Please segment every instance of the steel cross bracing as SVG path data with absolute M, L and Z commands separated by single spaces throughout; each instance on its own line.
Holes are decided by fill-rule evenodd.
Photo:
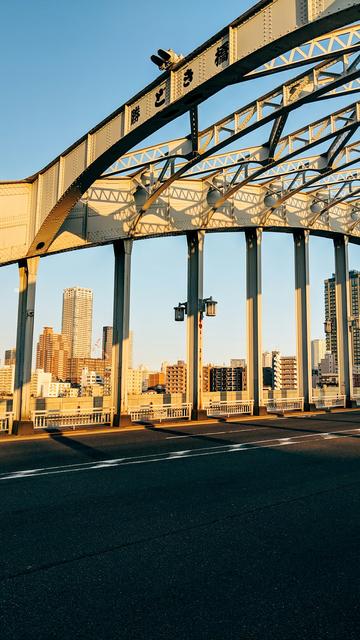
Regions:
M 165 159 L 165 165 L 157 174 L 147 165 L 150 177 L 147 200 L 139 212 L 132 229 L 133 235 L 142 216 L 162 193 L 166 191 L 170 184 L 184 175 L 191 175 L 191 171 L 195 169 L 199 170 L 202 161 L 211 154 L 247 135 L 267 123 L 273 121 L 273 128 L 268 141 L 262 147 L 262 162 L 272 160 L 289 113 L 303 105 L 315 101 L 321 97 L 334 97 L 359 90 L 360 53 L 356 52 L 350 55 L 346 54 L 330 62 L 323 63 L 311 70 L 287 82 L 249 105 L 214 124 L 199 135 L 196 154 L 189 153 L 190 159 L 175 167 L 173 155 Z M 173 142 L 169 147 L 181 149 L 183 154 L 187 140 Z M 161 157 L 153 147 L 150 152 L 155 153 L 157 163 Z M 251 162 L 253 158 L 244 156 L 244 162 Z
M 314 215 L 311 207 L 316 198 L 313 193 L 305 193 L 315 183 L 319 190 L 332 180 L 334 185 L 340 184 L 343 178 L 353 182 L 356 178 L 356 171 L 345 168 L 359 161 L 360 143 L 353 142 L 342 149 L 332 168 L 332 174 L 324 176 L 318 168 L 323 166 L 323 160 L 318 156 L 302 158 L 298 161 L 298 170 L 304 172 L 304 178 L 296 177 L 296 186 L 305 187 L 289 193 L 289 181 L 293 182 L 295 165 L 290 167 L 286 162 L 278 166 L 277 180 L 267 177 L 267 182 L 249 184 L 246 188 L 241 190 L 219 211 L 217 216 L 206 225 L 207 196 L 213 182 L 207 180 L 180 180 L 172 185 L 166 198 L 162 198 L 143 219 L 139 227 L 139 237 L 164 233 L 174 233 L 176 226 L 173 216 L 180 222 L 177 212 L 179 203 L 184 203 L 186 214 L 181 224 L 212 230 L 247 225 L 261 224 L 261 219 L 268 210 L 264 203 L 269 193 L 277 197 L 276 205 L 272 209 L 266 226 L 287 229 L 294 223 L 294 211 L 298 210 L 296 218 L 302 227 L 308 228 Z M 132 204 L 131 181 L 123 177 L 105 182 L 99 181 L 88 191 L 88 202 L 90 207 L 100 207 L 114 203 L 119 212 L 119 220 L 124 220 L 129 228 L 136 212 Z M 332 216 L 320 216 L 313 228 L 317 230 L 342 232 L 348 232 L 354 222 L 353 207 L 344 207 L 338 197 L 339 186 L 333 194 L 334 212 Z M 244 202 L 248 208 L 245 218 L 248 222 L 244 224 L 244 217 L 241 213 L 241 208 Z M 280 204 L 278 199 L 284 195 L 284 202 Z M 318 161 L 316 175 L 310 167 L 316 167 Z M 284 203 L 289 200 L 289 209 Z M 331 202 L 331 193 L 327 201 Z
M 199 166 L 206 157 L 267 123 L 292 111 L 304 104 L 314 102 L 322 98 L 337 97 L 360 90 L 359 70 L 360 66 L 360 55 L 357 51 L 338 56 L 330 61 L 323 62 L 309 71 L 289 80 L 270 92 L 213 124 L 198 134 L 198 154 L 196 158 L 192 157 L 192 147 L 190 137 L 170 141 L 126 154 L 104 172 L 105 177 L 131 170 L 138 170 L 144 167 L 151 169 L 155 183 L 159 180 L 159 175 L 163 172 L 163 168 L 156 168 L 157 163 L 167 163 L 163 178 L 169 177 L 169 173 L 174 173 L 174 168 L 189 175 L 202 169 Z M 187 162 L 172 162 L 191 157 Z
M 302 153 L 308 149 L 325 142 L 330 139 L 335 138 L 326 153 L 319 155 L 311 167 L 311 170 L 324 173 L 331 172 L 331 166 L 336 157 L 335 153 L 340 153 L 347 139 L 355 130 L 358 126 L 360 121 L 360 103 L 354 103 L 287 135 L 279 140 L 274 148 L 273 157 L 269 157 L 267 143 L 258 147 L 232 152 L 232 159 L 241 157 L 240 165 L 230 183 L 223 182 L 222 191 L 216 204 L 209 211 L 204 226 L 207 227 L 213 214 L 219 208 L 240 189 L 284 161 L 288 161 L 293 157 Z M 169 179 L 163 184 L 164 188 L 157 187 L 148 199 L 147 205 L 151 199 L 151 204 L 175 182 L 182 174 L 178 171 L 175 179 Z M 130 234 L 134 235 L 141 218 L 150 206 L 140 208 L 131 229 Z M 218 176 L 221 170 L 216 170 Z M 303 166 L 300 172 L 303 173 Z M 235 162 L 231 162 L 233 167 Z M 218 184 L 214 185 L 218 189 Z
M 360 0 L 261 0 L 248 11 L 166 72 L 95 127 L 40 172 L 23 181 L 0 184 L 0 228 L 6 235 L 0 255 L 0 263 L 76 246 L 76 239 L 68 230 L 86 201 L 92 184 L 109 180 L 110 174 L 131 173 L 129 192 L 125 197 L 128 216 L 127 236 L 139 237 L 148 223 L 147 218 L 161 209 L 169 197 L 171 184 L 176 188 L 186 180 L 203 181 L 205 189 L 217 189 L 220 195 L 214 206 L 203 209 L 199 224 L 212 229 L 212 219 L 238 199 L 237 191 L 249 187 L 266 189 L 260 184 L 280 175 L 282 182 L 281 198 L 289 199 L 298 192 L 304 194 L 340 169 L 339 160 L 358 124 L 358 105 L 339 110 L 329 116 L 284 136 L 293 112 L 303 105 L 320 100 L 347 97 L 360 89 L 359 71 L 360 26 L 353 23 L 359 19 Z M 198 123 L 198 105 L 227 86 L 311 63 L 316 65 L 200 132 Z M 190 114 L 191 134 L 183 138 L 131 152 L 141 141 L 185 112 Z M 272 124 L 271 133 L 262 144 L 250 148 L 218 153 L 224 148 L 268 123 Z M 332 139 L 333 143 L 327 150 L 327 156 L 320 154 L 307 160 L 312 166 L 301 167 L 301 154 L 316 145 Z M 355 196 L 346 198 L 344 190 L 333 197 L 338 200 L 332 209 L 342 211 Z M 140 189 L 146 194 L 145 204 L 134 207 L 133 192 Z M 110 236 L 99 232 L 95 241 L 102 243 Z M 83 230 L 75 233 L 81 239 L 89 225 L 83 221 Z M 296 172 L 287 182 L 286 173 Z M 272 212 L 266 212 L 266 218 L 272 219 Z
M 106 119 L 47 167 L 43 172 L 33 177 L 34 187 L 33 205 L 35 218 L 35 235 L 27 254 L 45 253 L 72 208 L 90 186 L 114 160 L 164 125 L 216 93 L 224 87 L 242 81 L 246 75 L 260 68 L 269 61 L 284 54 L 308 41 L 316 39 L 330 31 L 342 28 L 357 19 L 360 0 L 322 0 L 321 4 L 308 0 L 262 0 L 252 8 L 188 56 L 181 60 L 140 93 Z

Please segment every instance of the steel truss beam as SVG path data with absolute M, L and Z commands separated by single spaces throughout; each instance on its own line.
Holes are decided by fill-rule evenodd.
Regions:
M 226 86 L 241 81 L 246 75 L 260 68 L 269 61 L 300 45 L 353 22 L 358 18 L 360 0 L 323 0 L 321 5 L 303 0 L 262 0 L 188 56 L 179 62 L 87 134 L 42 171 L 29 179 L 33 186 L 32 206 L 35 223 L 35 234 L 26 255 L 40 255 L 46 252 L 72 208 L 90 186 L 114 160 L 167 123 L 213 95 Z
M 195 171 L 201 171 L 201 163 L 208 157 L 210 150 L 212 154 L 267 123 L 275 120 L 276 129 L 273 134 L 274 140 L 277 132 L 281 132 L 280 124 L 284 125 L 287 116 L 290 112 L 306 103 L 314 102 L 322 98 L 338 97 L 360 90 L 360 55 L 356 52 L 351 54 L 347 52 L 330 61 L 323 62 L 309 71 L 291 79 L 242 108 L 219 120 L 199 133 L 197 142 L 199 154 L 196 158 L 192 157 L 192 145 L 188 137 L 171 141 L 126 154 L 110 166 L 103 174 L 106 177 L 127 171 L 139 170 L 143 167 L 151 171 L 154 177 L 154 184 L 161 182 L 159 175 L 162 169 L 156 169 L 156 164 L 171 160 L 178 161 L 188 156 L 189 162 L 181 162 L 176 165 L 176 176 L 180 177 L 179 173 L 190 175 Z M 162 178 L 171 177 L 175 173 L 173 165 Z M 275 141 L 270 139 L 269 146 Z
M 279 141 L 277 150 L 274 154 L 274 159 L 269 159 L 263 163 L 262 167 L 253 169 L 239 182 L 231 186 L 222 193 L 214 206 L 209 210 L 206 222 L 207 227 L 214 212 L 218 209 L 241 188 L 248 184 L 255 178 L 261 177 L 264 172 L 278 164 L 300 154 L 308 149 L 334 138 L 338 143 L 337 154 L 342 153 L 344 141 L 349 134 L 354 132 L 360 123 L 360 101 L 329 115 L 286 136 Z M 334 150 L 336 146 L 333 142 L 325 154 L 319 155 L 317 165 L 312 168 L 325 175 L 332 172 L 332 166 L 328 159 L 335 160 Z M 302 185 L 300 190 L 297 186 L 297 191 L 304 189 Z
M 152 173 L 153 186 L 149 191 L 149 196 L 139 212 L 131 233 L 135 234 L 137 225 L 144 214 L 161 194 L 176 180 L 184 175 L 188 175 L 190 170 L 210 154 L 235 141 L 267 123 L 273 121 L 273 126 L 269 139 L 262 147 L 262 156 L 261 161 L 270 164 L 275 158 L 276 150 L 280 142 L 280 136 L 290 112 L 303 105 L 315 101 L 318 97 L 327 94 L 331 97 L 343 85 L 347 91 L 354 91 L 353 81 L 358 80 L 360 65 L 360 54 L 356 53 L 351 56 L 345 55 L 334 61 L 323 63 L 310 71 L 288 82 L 242 109 L 223 119 L 200 134 L 198 144 L 198 152 L 189 161 L 178 168 L 163 182 L 157 181 Z M 244 161 L 251 162 L 253 158 L 249 157 Z
M 358 49 L 360 42 L 360 25 L 356 24 L 346 28 L 339 29 L 292 49 L 288 52 L 277 57 L 266 63 L 259 68 L 246 75 L 244 79 L 251 79 L 305 65 L 332 56 L 337 56 L 339 52 L 345 49 L 348 51 Z

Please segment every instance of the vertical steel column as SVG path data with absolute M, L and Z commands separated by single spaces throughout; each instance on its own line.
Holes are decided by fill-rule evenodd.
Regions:
M 348 239 L 345 235 L 334 239 L 335 265 L 335 289 L 336 311 L 337 351 L 337 359 L 340 393 L 346 395 L 347 406 L 351 404 L 353 386 L 352 363 L 352 342 L 350 324 L 350 289 L 348 259 Z
M 261 279 L 261 250 L 262 230 L 258 228 L 245 230 L 246 244 L 246 252 L 247 312 L 247 388 L 249 396 L 254 402 L 254 412 L 256 416 L 265 411 L 262 406 L 263 386 L 262 361 L 262 302 Z
M 113 243 L 115 259 L 114 288 L 113 321 L 112 371 L 112 404 L 114 412 L 113 422 L 113 426 L 122 426 L 131 421 L 127 413 L 127 377 L 129 358 L 129 335 L 130 311 L 131 256 L 133 240 L 120 240 Z
M 188 251 L 187 296 L 187 402 L 192 403 L 192 415 L 193 419 L 197 419 L 202 416 L 202 311 L 203 289 L 203 265 L 204 231 L 194 231 L 187 234 Z
M 298 385 L 299 395 L 304 398 L 304 409 L 309 410 L 312 399 L 312 381 L 311 358 L 310 321 L 310 290 L 309 267 L 309 232 L 305 230 L 299 230 L 293 233 L 294 241 L 295 281 L 296 332 L 297 334 L 297 355 Z
M 33 424 L 30 417 L 30 394 L 33 340 L 35 298 L 36 290 L 36 280 L 39 261 L 39 257 L 27 258 L 19 261 L 19 292 L 16 349 L 15 379 L 14 386 L 14 416 L 13 433 L 18 434 L 33 433 Z

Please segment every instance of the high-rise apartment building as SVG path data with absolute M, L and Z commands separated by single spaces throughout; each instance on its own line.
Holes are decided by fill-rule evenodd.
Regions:
M 69 372 L 69 346 L 67 337 L 61 334 L 55 334 L 52 327 L 44 327 L 42 335 L 40 334 L 37 346 L 36 361 L 36 369 L 41 369 L 45 372 L 49 372 L 53 375 L 55 379 L 64 381 L 68 378 Z
M 5 366 L 15 365 L 16 361 L 16 349 L 14 348 L 6 350 L 5 351 L 5 355 L 4 362 Z
M 92 325 L 93 303 L 93 293 L 91 289 L 78 287 L 64 289 L 63 298 L 62 323 L 62 329 L 61 333 L 67 337 L 69 344 L 70 358 L 91 358 Z
M 293 390 L 297 389 L 298 382 L 297 373 L 297 361 L 296 356 L 281 356 L 280 351 L 273 351 L 272 356 L 273 382 L 273 389 L 278 390 Z
M 15 364 L 9 364 L 11 365 L 0 366 L 0 396 L 12 395 L 14 391 L 14 382 L 15 368 Z
M 113 326 L 103 326 L 102 349 L 102 358 L 106 361 L 106 365 L 111 366 L 112 360 L 112 350 L 113 330 Z
M 166 392 L 171 394 L 176 393 L 185 393 L 187 385 L 187 364 L 183 361 L 178 361 L 176 364 L 167 366 L 166 371 Z
M 210 371 L 210 392 L 233 391 L 242 391 L 246 389 L 246 369 L 242 367 L 212 367 Z
M 337 357 L 337 339 L 336 314 L 335 280 L 335 274 L 324 281 L 325 320 L 331 322 L 329 333 L 326 334 L 326 349 Z M 358 319 L 360 308 L 360 272 L 356 270 L 349 271 L 350 287 L 350 315 Z M 352 328 L 353 356 L 353 365 L 360 366 L 360 330 Z
M 312 369 L 318 369 L 320 361 L 323 359 L 326 351 L 326 339 L 315 339 L 311 341 L 311 353 Z

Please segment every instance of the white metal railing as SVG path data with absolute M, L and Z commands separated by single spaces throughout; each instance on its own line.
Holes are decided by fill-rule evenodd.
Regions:
M 346 395 L 337 395 L 335 396 L 321 396 L 313 399 L 314 404 L 317 409 L 337 407 L 344 407 L 345 409 L 346 403 Z
M 0 415 L 0 432 L 4 431 L 7 432 L 11 432 L 14 415 L 14 413 L 12 412 L 7 412 L 4 414 Z
M 133 408 L 128 409 L 132 421 L 139 421 L 143 420 L 150 421 L 156 420 L 160 421 L 165 420 L 183 418 L 190 419 L 192 406 L 191 403 L 183 403 L 180 405 L 151 405 Z
M 211 402 L 205 408 L 208 416 L 214 417 L 221 416 L 239 415 L 244 414 L 248 414 L 253 415 L 253 409 L 254 403 L 252 400 L 230 401 L 226 401 Z
M 304 398 L 274 398 L 265 401 L 265 405 L 268 413 L 282 413 L 288 411 L 304 411 Z
M 360 405 L 360 395 L 358 394 L 354 394 L 351 399 L 354 401 L 355 401 L 357 407 L 359 407 Z
M 33 411 L 32 416 L 35 429 L 60 428 L 64 428 L 69 427 L 74 429 L 81 426 L 90 426 L 111 424 L 113 411 L 109 408 L 92 408 L 78 410 L 70 409 L 58 411 L 45 410 L 43 411 Z

